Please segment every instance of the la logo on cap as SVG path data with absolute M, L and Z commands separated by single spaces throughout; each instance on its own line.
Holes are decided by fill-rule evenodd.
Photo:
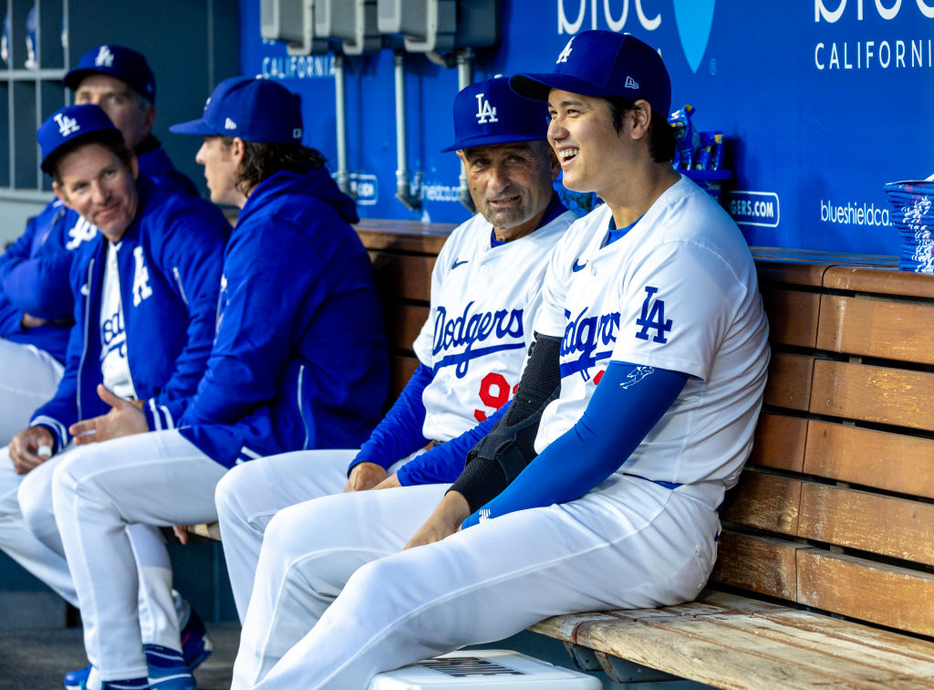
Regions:
M 485 98 L 483 93 L 478 93 L 476 97 L 478 104 L 478 111 L 476 115 L 479 124 L 485 124 L 489 122 L 498 122 L 497 113 L 497 109 L 491 106 L 490 102 Z
M 63 138 L 81 129 L 76 119 L 68 117 L 62 113 L 58 113 L 54 116 L 54 120 L 59 124 L 59 132 Z
M 566 63 L 572 51 L 572 47 L 573 37 L 568 42 L 556 61 L 556 64 L 562 63 Z
M 114 57 L 108 46 L 102 45 L 99 50 L 99 52 L 95 59 L 95 65 L 99 67 L 101 66 L 112 67 L 113 63 Z

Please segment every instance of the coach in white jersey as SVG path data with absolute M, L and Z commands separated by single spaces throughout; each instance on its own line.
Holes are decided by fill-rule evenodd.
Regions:
M 768 359 L 767 328 L 751 254 L 733 220 L 702 190 L 672 169 L 673 139 L 665 119 L 670 105 L 670 81 L 656 51 L 632 36 L 592 30 L 574 37 L 560 54 L 553 73 L 514 77 L 510 83 L 521 93 L 550 103 L 549 140 L 560 159 L 567 188 L 596 193 L 607 203 L 573 225 L 558 244 L 548 269 L 533 347 L 509 411 L 473 452 L 462 475 L 449 491 L 423 486 L 441 501 L 430 516 L 405 488 L 381 493 L 397 496 L 395 506 L 382 503 L 380 518 L 394 518 L 393 529 L 352 522 L 356 507 L 345 496 L 320 499 L 318 511 L 282 512 L 268 529 L 253 596 L 266 591 L 282 609 L 302 607 L 318 621 L 271 669 L 261 668 L 253 688 L 364 688 L 380 672 L 473 643 L 508 637 L 547 616 L 599 609 L 673 605 L 696 597 L 715 562 L 719 504 L 748 456 L 765 384 Z M 525 447 L 522 430 L 544 407 L 533 452 Z M 288 530 L 299 528 L 309 535 L 302 552 L 289 551 Z M 345 554 L 362 554 L 374 550 L 355 564 Z M 303 561 L 303 585 L 293 573 Z M 242 643 L 237 665 L 248 663 Z M 275 634 L 295 633 L 273 623 Z
M 517 96 L 509 87 L 508 79 L 500 77 L 470 85 L 456 96 L 454 106 L 456 143 L 444 150 L 456 151 L 465 163 L 470 191 L 479 213 L 454 230 L 439 255 L 432 274 L 430 313 L 413 347 L 420 364 L 399 399 L 361 449 L 304 451 L 266 458 L 236 467 L 220 481 L 215 495 L 231 583 L 241 622 L 245 619 L 264 532 L 272 516 L 282 508 L 325 495 L 373 488 L 454 481 L 463 469 L 465 454 L 498 418 L 494 413 L 505 405 L 518 382 L 521 366 L 531 340 L 533 319 L 541 302 L 541 283 L 551 250 L 575 218 L 561 203 L 552 186 L 558 172 L 557 160 L 546 141 L 547 113 L 542 105 Z M 431 441 L 439 445 L 413 462 L 407 462 Z

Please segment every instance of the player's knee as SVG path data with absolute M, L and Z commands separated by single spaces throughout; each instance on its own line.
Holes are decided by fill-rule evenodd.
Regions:
M 250 464 L 248 463 L 233 468 L 225 474 L 217 484 L 215 490 L 215 505 L 221 525 L 230 520 L 240 519 L 242 511 L 240 498 L 249 491 L 250 481 Z
M 302 555 L 310 550 L 314 550 L 314 540 L 310 538 L 309 528 L 313 530 L 315 526 L 328 523 L 321 523 L 312 502 L 288 507 L 276 513 L 267 525 L 263 538 L 263 551 L 276 554 L 284 559 Z
M 46 535 L 57 532 L 53 509 L 51 492 L 48 485 L 36 486 L 34 482 L 24 481 L 20 486 L 17 496 L 20 510 L 27 528 L 41 541 L 45 542 Z

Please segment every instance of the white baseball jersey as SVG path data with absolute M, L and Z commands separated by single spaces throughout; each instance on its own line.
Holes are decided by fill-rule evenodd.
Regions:
M 434 370 L 434 378 L 422 394 L 427 413 L 422 431 L 427 439 L 445 441 L 464 433 L 506 403 L 514 392 L 531 338 L 535 315 L 541 304 L 541 286 L 550 253 L 576 216 L 567 211 L 529 235 L 496 247 L 491 246 L 492 225 L 478 214 L 454 230 L 440 252 L 432 273 L 430 314 L 414 344 L 413 348 L 421 363 Z
M 117 259 L 120 243 L 108 242 L 106 265 L 103 282 L 100 317 L 101 347 L 100 357 L 103 384 L 117 395 L 124 398 L 136 398 L 127 356 L 127 348 L 125 324 L 120 287 L 120 279 Z
M 690 377 L 675 403 L 618 472 L 681 484 L 713 480 L 733 485 L 749 452 L 765 382 L 769 353 L 767 343 L 768 327 L 758 290 L 755 268 L 749 249 L 734 222 L 704 191 L 685 177 L 668 189 L 622 239 L 601 248 L 612 217 L 609 207 L 600 207 L 575 223 L 555 249 L 543 287 L 544 304 L 535 323 L 536 332 L 561 338 L 561 395 L 545 410 L 535 443 L 539 453 L 580 419 L 609 360 L 683 372 Z M 618 483 L 608 479 L 597 491 L 611 491 Z M 637 384 L 641 371 L 635 371 L 632 382 Z

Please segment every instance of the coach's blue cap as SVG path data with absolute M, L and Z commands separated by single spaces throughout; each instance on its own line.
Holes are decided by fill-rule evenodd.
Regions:
M 60 151 L 67 146 L 70 151 L 78 141 L 123 141 L 122 135 L 99 105 L 85 104 L 64 107 L 56 112 L 44 122 L 38 131 L 37 137 L 42 155 L 41 169 L 50 174 Z
M 538 101 L 547 101 L 550 89 L 558 89 L 587 96 L 600 97 L 618 96 L 634 101 L 644 98 L 651 106 L 653 111 L 665 118 L 669 115 L 671 96 L 670 77 L 662 59 L 652 47 L 631 35 L 602 30 L 584 31 L 571 38 L 558 57 L 553 73 L 524 74 L 511 77 L 510 84 L 517 93 Z
M 124 82 L 140 95 L 154 103 L 156 92 L 154 75 L 143 55 L 131 49 L 116 45 L 102 45 L 86 52 L 81 58 L 77 66 L 66 74 L 63 80 L 64 86 L 77 91 L 81 81 L 88 75 L 97 73 L 111 76 Z
M 547 109 L 541 104 L 516 95 L 509 86 L 509 78 L 497 77 L 470 85 L 458 93 L 454 100 L 454 115 L 455 143 L 441 150 L 446 152 L 473 147 L 542 139 L 546 139 L 548 124 Z
M 221 82 L 207 100 L 203 115 L 200 119 L 174 125 L 169 128 L 173 133 L 206 136 L 217 135 L 241 138 L 245 141 L 272 143 L 301 143 L 303 130 L 300 104 L 297 96 L 281 85 L 273 81 L 246 77 L 234 77 Z

